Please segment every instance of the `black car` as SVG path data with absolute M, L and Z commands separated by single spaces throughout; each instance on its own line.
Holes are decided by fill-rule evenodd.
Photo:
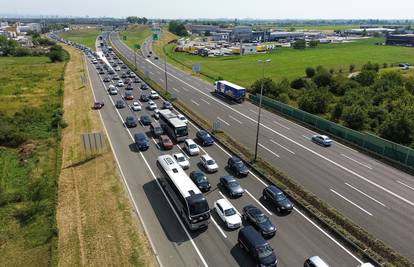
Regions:
M 137 125 L 137 119 L 133 116 L 127 116 L 125 121 L 125 125 L 128 127 L 136 127 Z
M 157 60 L 159 59 L 158 56 L 155 56 L 154 59 Z
M 133 82 L 136 83 L 140 83 L 141 82 L 139 78 L 138 77 L 134 77 L 136 78 L 133 78 Z
M 173 107 L 171 103 L 167 101 L 164 101 L 163 104 L 163 108 L 166 109 L 171 109 L 169 110 L 173 109 Z
M 126 73 L 122 73 L 121 78 L 124 78 L 122 79 L 127 78 L 127 74 Z
M 127 66 L 126 65 L 122 65 L 121 68 L 123 69 L 127 69 Z
M 228 159 L 228 167 L 238 176 L 247 176 L 249 172 L 249 170 L 248 168 L 240 158 L 234 156 Z
M 115 74 L 115 71 L 113 69 L 109 69 L 108 74 Z
M 202 192 L 206 192 L 210 190 L 211 188 L 211 186 L 206 176 L 203 172 L 199 171 L 193 171 L 190 173 L 190 177 L 191 179 Z
M 281 189 L 273 185 L 271 185 L 263 189 L 263 198 L 268 201 L 273 205 L 274 205 L 276 209 L 279 213 L 281 212 L 290 213 L 293 209 L 293 203 L 286 196 Z
M 146 137 L 145 133 L 141 132 L 139 133 L 134 134 L 134 140 L 136 145 L 140 151 L 147 150 L 149 148 L 150 142 L 148 138 Z
M 119 76 L 115 75 L 111 78 L 114 80 L 120 80 Z
M 227 192 L 231 197 L 240 197 L 243 195 L 244 191 L 239 182 L 232 176 L 223 176 L 221 177 L 220 178 L 220 186 L 222 186 Z
M 105 82 L 109 82 L 112 80 L 108 77 L 106 77 L 102 80 Z
M 123 100 L 119 99 L 120 100 L 116 100 L 115 106 L 117 107 L 115 108 L 122 109 L 120 108 L 125 108 L 125 102 Z
M 149 88 L 146 84 L 142 83 L 144 84 L 141 84 L 140 88 L 143 90 L 145 90 Z
M 152 121 L 151 120 L 150 116 L 146 115 L 141 115 L 140 119 L 141 123 L 145 126 L 150 125 Z
M 248 205 L 243 208 L 243 219 L 247 221 L 251 224 L 265 237 L 271 237 L 275 235 L 276 231 L 276 226 L 270 221 L 269 217 L 264 214 L 260 209 L 252 205 Z
M 144 94 L 141 94 L 140 97 L 140 101 L 144 102 L 148 102 L 149 100 L 149 99 L 148 95 Z
M 127 70 L 126 73 L 127 74 L 129 75 L 131 72 L 131 70 Z
M 104 73 L 105 75 L 105 71 L 101 69 L 99 72 L 99 74 L 103 75 Z

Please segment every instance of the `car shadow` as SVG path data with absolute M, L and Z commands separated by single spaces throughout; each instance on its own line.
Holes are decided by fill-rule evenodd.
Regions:
M 237 105 L 238 103 L 220 94 L 213 91 L 210 92 L 211 96 L 212 96 L 221 100 L 227 104 L 232 105 Z
M 238 264 L 238 266 L 244 267 L 253 266 L 257 266 L 257 265 L 253 260 L 247 253 L 244 249 L 240 248 L 240 247 L 237 243 L 230 251 L 231 254 Z
M 157 180 L 152 180 L 147 183 L 143 185 L 143 189 L 155 215 L 161 226 L 165 234 L 169 241 L 176 243 L 178 246 L 182 243 L 186 242 L 190 240 L 188 236 L 184 230 L 170 206 L 159 186 L 157 182 L 161 184 L 161 180 L 157 178 Z M 195 238 L 199 235 L 203 233 L 205 229 L 197 231 L 191 231 L 187 229 L 189 234 L 191 238 Z M 180 219 L 186 228 L 185 222 L 180 218 Z M 174 203 L 169 199 L 172 205 Z

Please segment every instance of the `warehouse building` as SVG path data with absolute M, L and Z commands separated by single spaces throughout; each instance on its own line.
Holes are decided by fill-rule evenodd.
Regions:
M 400 34 L 396 35 L 388 35 L 386 38 L 386 44 L 389 45 L 409 46 L 414 46 L 414 34 Z
M 216 32 L 219 30 L 219 26 L 213 25 L 194 25 L 192 24 L 187 26 L 187 30 L 189 30 L 192 34 L 196 34 L 203 35 L 207 32 Z
M 304 39 L 305 37 L 305 36 L 304 32 L 295 32 L 277 31 L 273 31 L 275 32 L 271 32 L 269 37 L 269 41 L 277 41 L 283 39 L 289 40 L 300 39 Z
M 244 42 L 248 41 L 247 42 L 251 41 L 253 37 L 253 33 L 252 28 L 251 26 L 235 26 L 230 35 L 230 41 L 236 42 L 240 42 L 240 41 Z

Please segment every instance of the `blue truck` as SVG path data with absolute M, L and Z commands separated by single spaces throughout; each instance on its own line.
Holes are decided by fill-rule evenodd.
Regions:
M 243 102 L 246 94 L 246 89 L 242 87 L 227 81 L 221 80 L 215 82 L 215 92 L 225 96 L 239 103 Z

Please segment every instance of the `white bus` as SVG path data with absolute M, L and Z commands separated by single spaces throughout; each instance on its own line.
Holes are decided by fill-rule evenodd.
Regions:
M 174 205 L 178 213 L 191 230 L 195 230 L 207 227 L 209 222 L 210 214 L 209 206 L 207 200 L 198 188 L 178 164 L 171 155 L 162 155 L 157 158 L 157 163 L 165 175 L 162 183 Z
M 177 115 L 171 112 L 171 110 L 167 109 L 163 109 L 159 111 L 159 118 L 160 124 L 166 133 L 168 134 L 171 139 L 177 142 L 182 142 L 186 139 L 188 138 L 188 127 L 186 123 L 179 119 Z

